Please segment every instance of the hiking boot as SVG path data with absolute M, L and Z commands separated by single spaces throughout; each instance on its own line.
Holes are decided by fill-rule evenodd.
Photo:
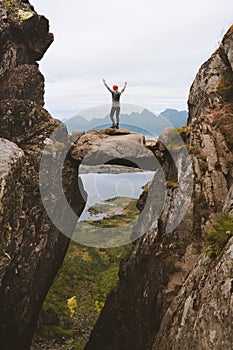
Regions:
M 116 126 L 117 129 L 119 129 L 119 123 L 117 123 Z
M 116 125 L 113 124 L 110 128 L 116 128 Z

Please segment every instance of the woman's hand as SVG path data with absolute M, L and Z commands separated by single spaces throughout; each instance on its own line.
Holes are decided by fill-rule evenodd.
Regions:
M 125 87 L 127 84 L 127 82 L 125 82 Z
M 106 82 L 106 80 L 104 78 L 103 81 L 104 85 Z

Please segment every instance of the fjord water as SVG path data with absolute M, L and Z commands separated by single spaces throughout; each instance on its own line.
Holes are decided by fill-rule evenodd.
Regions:
M 137 199 L 141 194 L 146 184 L 152 180 L 154 176 L 154 172 L 150 171 L 143 171 L 139 169 L 130 169 L 129 172 L 125 172 L 125 167 L 116 166 L 112 167 L 113 173 L 96 172 L 84 173 L 80 175 L 85 190 L 87 194 L 87 200 L 85 208 L 81 216 L 80 217 L 79 221 L 88 220 L 96 220 L 97 216 L 100 220 L 100 216 L 93 215 L 89 209 L 94 205 L 98 204 L 102 204 L 112 199 L 120 197 L 121 198 L 128 198 Z M 116 173 L 116 168 L 117 168 L 118 173 Z

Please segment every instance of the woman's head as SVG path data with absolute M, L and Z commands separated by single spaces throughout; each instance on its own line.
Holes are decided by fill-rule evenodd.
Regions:
M 117 85 L 113 85 L 113 90 L 116 91 L 118 90 L 118 86 Z

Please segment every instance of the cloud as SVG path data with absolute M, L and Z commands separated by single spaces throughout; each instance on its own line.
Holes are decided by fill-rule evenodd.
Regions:
M 189 89 L 199 67 L 211 54 L 215 50 L 222 35 L 232 23 L 232 0 L 224 0 L 220 3 L 212 0 L 143 0 L 120 0 L 116 1 L 102 0 L 97 1 L 89 0 L 70 0 L 66 2 L 51 0 L 31 0 L 38 12 L 43 14 L 50 20 L 51 30 L 55 35 L 55 41 L 48 51 L 40 64 L 42 71 L 46 78 L 46 106 L 52 114 L 67 117 L 82 109 L 105 103 L 109 101 L 101 82 L 104 77 L 110 84 L 117 83 L 121 85 L 126 80 L 130 83 L 124 97 L 125 102 L 153 108 L 158 111 L 167 107 L 185 109 Z

